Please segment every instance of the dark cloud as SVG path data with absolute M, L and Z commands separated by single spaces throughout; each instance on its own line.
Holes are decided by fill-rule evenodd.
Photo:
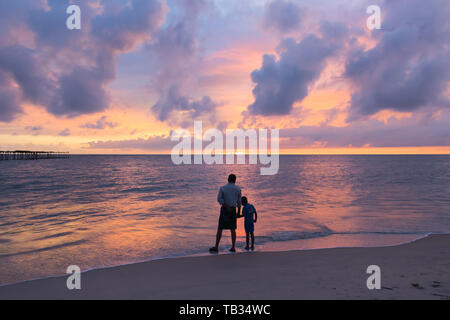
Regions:
M 94 123 L 87 123 L 80 126 L 81 128 L 98 129 L 103 129 L 108 128 L 106 127 L 112 128 L 116 127 L 118 125 L 117 123 L 109 122 L 107 120 L 107 116 L 102 116 Z
M 264 24 L 267 28 L 274 29 L 282 33 L 292 31 L 298 29 L 300 26 L 301 20 L 303 17 L 303 11 L 297 3 L 291 1 L 279 0 L 275 0 L 270 2 L 266 5 L 264 17 Z
M 162 6 L 160 1 L 152 0 L 112 1 L 102 1 L 103 13 L 94 17 L 91 22 L 91 36 L 94 47 L 87 50 L 85 55 L 93 55 L 93 66 L 89 68 L 83 67 L 75 67 L 70 73 L 62 75 L 60 79 L 61 87 L 50 109 L 52 113 L 59 114 L 74 115 L 99 112 L 105 110 L 109 105 L 109 99 L 104 86 L 116 77 L 116 56 L 121 52 L 132 49 L 139 41 L 149 40 L 152 34 L 160 23 L 162 18 Z
M 191 90 L 188 86 L 195 73 L 196 64 L 199 60 L 197 36 L 198 15 L 208 6 L 205 0 L 185 0 L 177 2 L 173 14 L 173 19 L 160 29 L 164 12 L 162 2 L 158 0 L 109 0 L 100 1 L 101 11 L 91 6 L 97 1 L 87 1 L 80 4 L 82 11 L 82 29 L 74 31 L 65 29 L 65 21 L 67 17 L 65 10 L 71 2 L 67 0 L 49 0 L 45 5 L 37 5 L 23 0 L 21 8 L 12 3 L 7 5 L 3 1 L 1 7 L 5 9 L 1 15 L 7 17 L 4 12 L 8 11 L 21 18 L 20 27 L 32 32 L 36 42 L 36 48 L 0 43 L 0 70 L 6 84 L 12 84 L 0 91 L 2 113 L 0 120 L 10 121 L 21 112 L 21 106 L 25 100 L 44 106 L 50 112 L 59 116 L 75 116 L 103 111 L 109 107 L 109 99 L 106 87 L 116 76 L 117 54 L 131 50 L 139 43 L 151 40 L 150 50 L 159 63 L 158 75 L 155 83 L 160 96 L 153 108 L 159 119 L 164 121 L 181 112 L 182 116 L 178 115 L 173 118 L 199 117 L 205 115 L 214 122 L 214 110 L 217 105 L 209 96 L 195 98 L 190 95 Z M 13 27 L 6 26 L 0 33 L 6 33 L 18 26 L 19 22 L 9 19 Z M 20 91 L 16 91 L 9 78 L 18 84 Z
M 109 104 L 108 96 L 103 86 L 105 78 L 103 75 L 95 72 L 91 69 L 87 69 L 80 67 L 76 67 L 70 74 L 62 76 L 59 80 L 60 88 L 55 94 L 54 99 L 49 107 L 49 111 L 56 115 L 61 115 L 76 116 L 82 114 L 96 113 L 105 110 Z
M 22 113 L 22 109 L 20 106 L 20 94 L 17 89 L 12 85 L 10 77 L 4 72 L 0 70 L 0 121 L 8 122 L 13 120 L 18 114 Z
M 88 33 L 83 31 L 88 29 L 90 20 L 94 14 L 92 9 L 86 1 L 75 3 L 80 6 L 81 11 L 82 29 L 75 31 L 66 28 L 66 20 L 69 15 L 66 12 L 67 7 L 72 4 L 70 0 L 48 0 L 47 3 L 50 10 L 43 10 L 43 6 L 35 7 L 27 11 L 23 7 L 23 12 L 28 13 L 25 20 L 29 27 L 34 33 L 39 44 L 51 47 L 55 50 L 71 47 L 76 43 L 80 44 L 80 35 L 84 36 Z
M 128 50 L 134 47 L 137 38 L 147 36 L 149 41 L 152 32 L 154 32 L 162 21 L 162 5 L 160 1 L 152 0 L 135 0 L 131 1 L 103 0 L 102 4 L 104 8 L 103 14 L 95 17 L 92 22 L 92 32 L 95 37 L 104 44 L 104 49 L 109 48 L 115 50 Z
M 10 45 L 17 40 L 17 30 L 21 30 L 26 29 L 29 17 L 30 11 L 38 9 L 42 9 L 43 5 L 42 1 L 30 0 L 17 0 L 13 1 L 0 1 L 0 47 L 7 45 Z
M 177 3 L 179 6 L 177 11 L 172 12 L 173 16 L 170 23 L 158 31 L 152 43 L 148 48 L 150 53 L 158 62 L 158 75 L 155 82 L 155 88 L 159 96 L 157 102 L 152 106 L 152 110 L 160 121 L 166 121 L 183 126 L 192 125 L 192 120 L 204 116 L 209 122 L 215 122 L 215 109 L 219 104 L 215 102 L 208 95 L 198 99 L 190 96 L 190 83 L 198 81 L 196 77 L 200 63 L 197 35 L 197 27 L 199 15 L 208 6 L 205 0 L 185 0 Z
M 214 115 L 214 111 L 217 105 L 209 96 L 205 96 L 201 99 L 197 100 L 190 99 L 185 96 L 181 95 L 178 91 L 177 87 L 172 87 L 166 92 L 164 92 L 165 95 L 159 99 L 153 107 L 153 111 L 157 113 L 159 119 L 162 121 L 168 120 L 170 114 L 174 111 L 180 111 L 184 112 L 184 116 L 190 119 L 194 119 L 204 114 L 209 114 L 212 116 Z
M 274 55 L 264 55 L 262 67 L 258 70 L 254 70 L 251 74 L 252 80 L 256 85 L 252 92 L 255 98 L 254 103 L 248 106 L 248 113 L 256 115 L 284 115 L 290 113 L 295 102 L 299 102 L 308 95 L 308 86 L 312 84 L 319 76 L 326 64 L 326 59 L 334 54 L 339 47 L 336 42 L 329 39 L 321 38 L 314 35 L 309 35 L 299 42 L 291 38 L 283 40 L 280 46 L 281 53 L 278 61 Z
M 160 0 L 116 0 L 100 1 L 101 10 L 97 9 L 98 1 L 90 0 L 80 3 L 82 11 L 82 30 L 67 30 L 66 25 L 66 8 L 73 1 L 65 0 L 50 0 L 45 3 L 38 1 L 20 0 L 18 1 L 2 1 L 0 5 L 0 77 L 13 80 L 21 88 L 18 94 L 11 85 L 0 90 L 1 110 L 0 121 L 10 121 L 21 112 L 21 105 L 26 101 L 46 107 L 48 111 L 56 115 L 74 116 L 102 111 L 109 107 L 109 101 L 106 86 L 116 78 L 117 55 L 132 49 L 139 43 L 149 40 L 162 21 L 164 11 Z M 29 43 L 25 44 L 21 38 L 17 38 L 16 32 L 27 32 L 33 34 L 35 44 Z M 7 84 L 12 82 L 4 80 Z
M 445 0 L 420 1 L 416 0 L 386 1 L 382 8 L 383 12 L 382 30 L 373 30 L 372 34 L 378 41 L 375 47 L 369 50 L 357 49 L 350 53 L 347 61 L 345 74 L 353 83 L 355 90 L 352 94 L 348 120 L 352 121 L 372 115 L 383 109 L 407 112 L 417 110 L 421 108 L 438 108 L 450 106 L 450 102 L 446 93 L 448 89 L 447 83 L 450 79 L 450 51 L 449 47 L 450 31 L 450 23 L 448 17 L 450 10 L 450 2 Z
M 49 98 L 51 95 L 52 89 L 54 85 L 51 80 L 47 77 L 47 73 L 44 68 L 44 64 L 34 52 L 34 51 L 25 47 L 17 45 L 0 48 L 0 69 L 9 74 L 19 86 L 25 99 L 34 103 L 44 105 L 50 102 Z

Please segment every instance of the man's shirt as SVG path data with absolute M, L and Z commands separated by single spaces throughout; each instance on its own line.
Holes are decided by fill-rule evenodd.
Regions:
M 241 206 L 241 189 L 233 183 L 229 183 L 225 185 L 221 187 L 220 187 L 217 198 L 218 202 L 222 205 L 225 203 L 230 206 L 232 207 L 236 207 L 240 208 Z

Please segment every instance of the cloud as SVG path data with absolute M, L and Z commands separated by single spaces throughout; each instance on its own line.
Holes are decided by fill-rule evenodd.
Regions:
M 158 150 L 160 151 L 169 150 L 177 143 L 172 141 L 171 141 L 169 136 L 162 135 L 160 136 L 155 136 L 149 137 L 145 139 L 143 138 L 123 140 L 96 141 L 88 142 L 88 148 L 93 149 L 129 149 L 152 150 Z
M 187 125 L 192 125 L 192 122 L 185 120 L 190 119 L 195 119 L 207 113 L 211 122 L 215 122 L 215 115 L 214 111 L 218 104 L 212 100 L 209 96 L 205 96 L 198 100 L 192 99 L 180 94 L 177 87 L 174 86 L 169 88 L 167 92 L 163 92 L 164 96 L 160 97 L 156 104 L 152 108 L 153 111 L 157 113 L 158 117 L 161 121 L 167 121 L 174 111 L 182 112 L 182 116 L 185 121 L 190 123 L 185 125 L 181 124 L 184 128 Z
M 32 126 L 26 126 L 25 129 L 29 131 L 30 131 L 30 133 L 34 136 L 38 136 L 41 132 L 43 128 L 43 127 L 39 125 L 36 125 Z
M 308 88 L 319 76 L 326 65 L 326 60 L 336 52 L 339 47 L 336 42 L 326 38 L 320 38 L 315 35 L 311 34 L 298 42 L 292 38 L 288 38 L 282 41 L 279 48 L 281 52 L 279 59 L 272 55 L 267 54 L 263 56 L 263 62 L 261 68 L 253 71 L 251 74 L 251 79 L 256 85 L 253 90 L 254 102 L 248 106 L 248 113 L 255 115 L 262 115 L 266 116 L 275 115 L 286 115 L 290 113 L 295 102 L 301 102 L 308 94 Z
M 38 125 L 40 126 L 26 126 L 25 129 L 33 131 L 39 131 L 43 129 L 42 126 Z
M 300 27 L 301 20 L 303 17 L 303 11 L 297 3 L 291 1 L 279 0 L 275 0 L 270 2 L 266 5 L 265 10 L 263 21 L 265 27 L 269 29 L 273 29 L 283 33 L 296 30 Z
M 104 49 L 117 50 L 128 50 L 134 47 L 136 43 L 143 38 L 148 37 L 157 30 L 163 19 L 163 8 L 160 1 L 152 0 L 135 0 L 131 1 L 103 0 L 102 2 L 104 10 L 102 15 L 96 16 L 92 22 L 92 32 L 98 41 L 101 41 Z
M 52 103 L 49 107 L 49 111 L 56 115 L 61 115 L 76 116 L 82 114 L 96 113 L 105 110 L 109 105 L 109 99 L 104 87 L 104 82 L 106 78 L 101 74 L 96 73 L 94 70 L 81 67 L 74 68 L 70 74 L 62 76 L 59 80 L 60 88 L 55 94 Z
M 450 2 L 443 0 L 433 0 L 424 2 L 416 0 L 386 1 L 383 6 L 383 13 L 382 30 L 372 30 L 372 36 L 378 41 L 375 47 L 368 50 L 357 49 L 349 54 L 346 65 L 345 76 L 352 82 L 354 89 L 351 98 L 348 121 L 352 121 L 367 117 L 385 109 L 406 112 L 413 111 L 423 108 L 437 109 L 450 106 L 447 94 L 450 77 L 450 49 L 449 45 L 450 33 L 450 23 L 448 17 L 450 10 Z
M 67 7 L 72 3 L 68 0 L 47 0 L 48 10 L 43 6 L 41 1 L 34 1 L 38 3 L 41 2 L 41 5 L 34 6 L 27 10 L 28 4 L 23 4 L 22 11 L 26 15 L 25 22 L 36 38 L 37 43 L 53 48 L 53 50 L 59 50 L 68 47 L 74 48 L 74 44 L 78 44 L 86 38 L 80 39 L 80 35 L 87 36 L 83 29 L 87 30 L 89 28 L 90 20 L 96 14 L 90 5 L 91 1 L 76 3 L 81 9 L 82 31 L 73 31 L 66 28 L 66 20 L 68 16 L 66 12 Z
M 46 71 L 44 68 L 44 63 L 36 56 L 32 50 L 20 45 L 14 45 L 0 48 L 0 70 L 5 78 L 5 75 L 15 82 L 18 86 L 20 91 L 20 95 L 16 95 L 16 100 L 22 100 L 32 102 L 32 103 L 44 105 L 50 102 L 49 98 L 51 94 L 54 84 L 46 75 Z M 21 108 L 18 102 L 16 106 L 16 113 L 21 113 Z
M 116 77 L 116 56 L 120 53 L 134 48 L 138 43 L 150 39 L 151 34 L 155 31 L 161 22 L 163 12 L 161 2 L 154 0 L 135 0 L 133 1 L 102 1 L 103 13 L 94 17 L 91 22 L 91 29 L 90 40 L 92 47 L 87 49 L 85 54 L 94 56 L 91 67 L 75 67 L 68 73 L 60 77 L 61 87 L 53 102 L 50 111 L 56 115 L 65 114 L 69 116 L 104 111 L 109 105 L 108 95 L 104 86 Z
M 113 128 L 115 127 L 119 124 L 115 123 L 106 121 L 107 117 L 108 116 L 102 116 L 94 123 L 87 123 L 80 126 L 80 128 L 97 129 L 103 129 L 108 128 L 106 127 Z
M 18 114 L 22 113 L 22 110 L 20 106 L 20 94 L 16 88 L 12 85 L 12 81 L 6 73 L 0 70 L 0 121 L 8 122 L 13 120 Z
M 385 122 L 374 119 L 363 121 L 355 121 L 344 127 L 339 127 L 323 125 L 319 126 L 305 126 L 297 128 L 283 129 L 280 130 L 280 136 L 281 140 L 280 144 L 282 148 L 294 148 L 309 147 L 318 143 L 327 147 L 344 147 L 348 146 L 357 147 L 369 146 L 374 147 L 404 147 L 427 146 L 448 146 L 450 142 L 450 126 L 448 126 L 450 119 L 450 114 L 442 115 L 437 119 L 427 119 L 426 114 L 418 114 L 416 117 L 397 119 L 393 117 Z
M 58 116 L 75 116 L 103 111 L 109 107 L 109 98 L 106 86 L 116 78 L 117 55 L 132 49 L 140 43 L 150 40 L 152 35 L 162 23 L 164 12 L 163 6 L 160 0 L 128 0 L 124 1 L 114 0 L 102 1 L 90 0 L 80 3 L 82 14 L 82 30 L 69 30 L 64 26 L 67 18 L 66 9 L 71 0 L 48 0 L 45 5 L 39 1 L 2 1 L 0 17 L 2 30 L 0 32 L 0 70 L 2 82 L 8 84 L 7 88 L 0 91 L 0 99 L 4 102 L 1 107 L 4 114 L 0 116 L 0 121 L 11 121 L 22 112 L 22 106 L 26 101 L 43 106 L 50 112 Z M 18 85 L 19 91 L 15 92 L 12 81 Z
M 58 133 L 60 134 L 57 135 L 62 136 L 69 136 L 70 134 L 70 130 L 71 129 L 67 128 L 65 129 Z
M 155 88 L 158 95 L 158 99 L 151 109 L 160 121 L 167 121 L 172 124 L 185 126 L 194 119 L 204 117 L 211 122 L 215 122 L 215 110 L 219 103 L 213 101 L 211 97 L 205 95 L 200 98 L 192 97 L 190 93 L 198 80 L 198 72 L 201 67 L 201 60 L 198 46 L 197 33 L 199 14 L 208 8 L 207 2 L 203 0 L 184 0 L 177 2 L 177 7 L 172 9 L 170 23 L 156 33 L 155 37 L 148 49 L 151 55 L 158 63 L 158 72 L 155 82 Z

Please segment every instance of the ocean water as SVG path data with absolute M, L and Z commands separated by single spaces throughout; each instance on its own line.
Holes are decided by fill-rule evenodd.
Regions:
M 0 284 L 64 274 L 68 265 L 76 264 L 84 270 L 167 257 L 204 254 L 214 242 L 219 210 L 216 200 L 218 188 L 225 183 L 228 173 L 235 173 L 238 178 L 237 183 L 260 214 L 255 229 L 257 250 L 283 250 L 351 246 L 367 246 L 392 245 L 411 241 L 431 233 L 448 233 L 450 229 L 450 156 L 280 156 L 280 172 L 273 176 L 260 176 L 258 165 L 173 165 L 169 156 L 127 155 L 74 155 L 67 159 L 0 162 Z M 242 251 L 245 240 L 243 221 L 238 221 L 238 251 Z M 224 232 L 221 249 L 225 252 L 229 248 L 230 238 L 228 232 Z

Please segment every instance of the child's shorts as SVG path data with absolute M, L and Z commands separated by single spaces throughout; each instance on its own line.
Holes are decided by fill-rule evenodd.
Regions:
M 248 233 L 254 232 L 254 223 L 245 223 L 245 232 Z

